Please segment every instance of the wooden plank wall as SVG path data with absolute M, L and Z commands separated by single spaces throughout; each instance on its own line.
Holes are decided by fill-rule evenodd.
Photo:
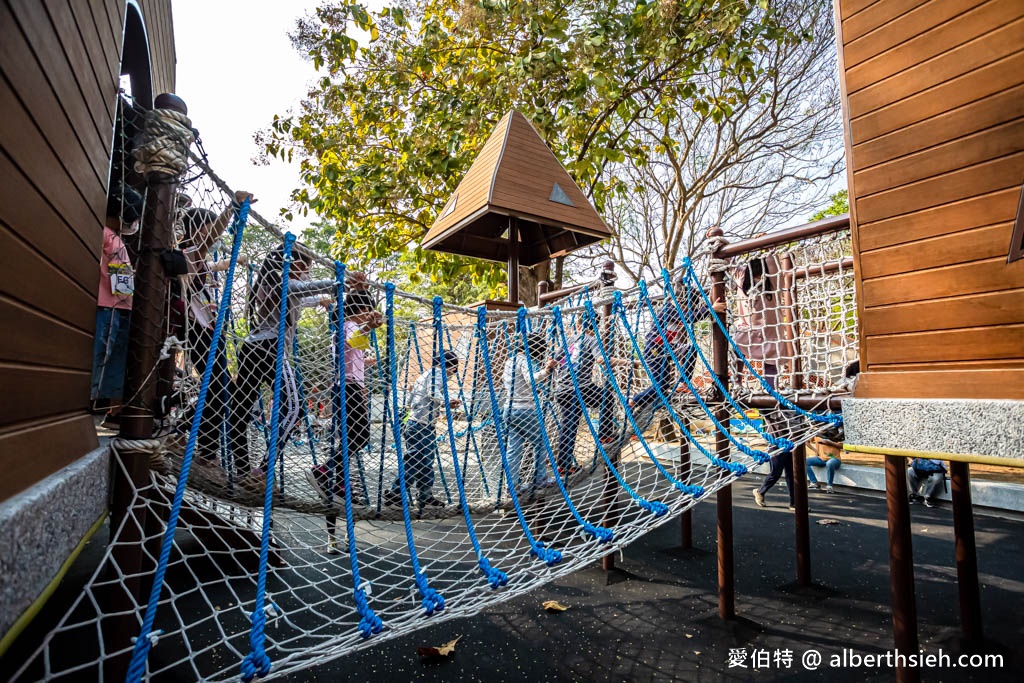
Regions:
M 862 367 L 858 397 L 982 398 L 1024 398 L 1024 261 L 1006 264 L 1013 222 L 1024 179 L 1024 3 L 1019 0 L 836 0 L 854 247 L 857 261 Z
M 23 490 L 98 446 L 88 407 L 99 259 L 126 3 L 122 0 L 5 0 L 0 5 L 0 124 L 0 279 L 0 470 L 0 501 Z M 149 0 L 158 21 L 150 37 L 161 42 L 161 59 L 173 59 L 170 0 Z M 154 80 L 173 87 L 174 62 L 155 65 Z

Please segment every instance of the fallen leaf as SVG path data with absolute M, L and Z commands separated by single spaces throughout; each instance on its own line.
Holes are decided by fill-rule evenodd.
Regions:
M 417 647 L 417 653 L 421 658 L 426 659 L 441 657 L 446 657 L 454 653 L 456 644 L 460 640 L 462 636 L 458 637 L 439 647 Z
M 550 600 L 542 603 L 542 607 L 546 610 L 554 612 L 560 612 L 565 611 L 569 608 L 554 600 Z
M 829 518 L 824 519 L 816 520 L 816 524 L 821 525 L 839 525 L 840 523 L 838 520 Z

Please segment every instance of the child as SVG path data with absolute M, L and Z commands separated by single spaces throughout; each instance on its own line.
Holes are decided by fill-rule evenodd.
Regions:
M 264 386 L 272 387 L 275 375 L 284 260 L 284 249 L 282 245 L 268 254 L 259 269 L 255 284 L 249 293 L 246 310 L 250 333 L 238 346 L 238 371 L 232 383 L 231 404 L 230 444 L 236 471 L 242 477 L 249 463 L 248 427 L 254 406 Z M 290 349 L 304 298 L 330 294 L 337 287 L 334 279 L 307 281 L 312 255 L 296 246 L 292 253 L 285 320 L 285 348 Z M 286 391 L 285 401 L 286 411 L 282 417 L 278 447 L 282 448 L 298 419 L 300 410 L 298 398 L 294 391 Z M 251 472 L 245 484 L 247 488 L 262 489 L 266 465 L 266 455 L 260 465 Z M 286 381 L 284 387 L 294 389 L 294 384 Z M 287 368 L 282 371 L 288 376 Z
M 358 274 L 359 278 L 352 283 L 352 289 L 345 297 L 343 307 L 345 348 L 344 352 L 345 392 L 343 397 L 346 417 L 347 451 L 351 459 L 368 444 L 370 435 L 370 406 L 365 374 L 366 362 L 365 350 L 369 348 L 368 332 L 383 325 L 383 317 L 376 309 L 376 302 L 366 288 L 364 275 Z M 326 504 L 328 500 L 327 491 L 331 474 L 325 464 L 306 472 L 307 479 Z M 344 490 L 342 473 L 339 468 L 334 474 L 334 486 L 331 506 L 339 506 L 343 503 Z
M 534 460 L 533 488 L 549 487 L 555 483 L 553 477 L 544 477 L 547 465 L 547 456 L 541 432 L 540 420 L 535 405 L 531 383 L 531 363 L 533 385 L 545 381 L 556 364 L 554 360 L 544 362 L 545 342 L 543 333 L 535 332 L 527 335 L 527 347 L 530 363 L 518 342 L 518 335 L 513 338 L 514 349 L 504 365 L 503 383 L 508 399 L 505 412 L 507 435 L 507 457 L 512 479 L 508 484 L 510 490 L 515 488 L 519 494 L 528 492 L 526 487 L 520 488 L 522 454 L 527 441 L 532 445 Z
M 121 238 L 137 231 L 136 223 L 142 215 L 143 197 L 131 187 L 119 184 L 112 189 L 108 200 L 101 252 L 96 327 L 94 342 L 91 400 L 108 399 L 111 405 L 101 425 L 106 428 L 116 428 L 119 424 L 120 403 L 123 395 L 130 318 L 134 288 L 133 270 L 126 247 Z
M 944 485 L 946 469 L 941 460 L 934 459 L 914 458 L 908 469 L 909 503 L 923 501 L 926 507 L 935 507 L 938 503 L 935 496 L 940 485 Z
M 409 397 L 409 416 L 403 428 L 403 456 L 405 464 L 405 476 L 407 487 L 414 483 L 418 489 L 418 504 L 420 509 L 427 507 L 441 507 L 445 504 L 433 496 L 434 472 L 433 463 L 437 456 L 437 445 L 434 425 L 439 413 L 438 407 L 443 403 L 443 383 L 446 375 L 454 381 L 459 365 L 458 356 L 452 351 L 445 351 L 443 355 L 444 373 L 437 365 L 421 375 L 415 382 Z M 390 489 L 384 496 L 383 503 L 388 506 L 401 504 L 400 482 L 397 476 Z M 449 399 L 449 405 L 454 409 L 461 405 L 457 399 Z

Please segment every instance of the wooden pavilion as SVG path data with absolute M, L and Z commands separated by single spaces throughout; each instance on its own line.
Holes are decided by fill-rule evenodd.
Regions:
M 518 111 L 511 111 L 501 119 L 423 240 L 424 248 L 508 264 L 509 300 L 515 303 L 519 298 L 519 266 L 532 266 L 611 237 L 611 232 L 589 201 L 527 119 Z

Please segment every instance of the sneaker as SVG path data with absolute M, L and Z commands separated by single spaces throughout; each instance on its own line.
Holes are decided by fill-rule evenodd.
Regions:
M 830 494 L 835 493 L 834 487 L 830 485 L 825 488 L 826 493 Z
M 924 505 L 929 508 L 933 508 L 938 506 L 938 502 L 930 497 L 926 497 L 928 498 L 924 498 Z
M 808 481 L 808 488 L 811 489 L 816 489 L 820 490 L 822 488 L 822 484 L 820 482 L 814 481 Z
M 392 490 L 389 490 L 384 493 L 382 501 L 382 507 L 402 506 L 402 498 L 400 492 Z
M 755 501 L 758 506 L 762 507 L 766 507 L 766 505 L 763 494 L 757 489 L 753 489 L 753 496 Z
M 791 502 L 791 503 L 788 504 L 788 509 L 795 512 L 796 508 L 795 504 Z
M 432 495 L 430 495 L 420 501 L 421 508 L 432 507 L 445 507 L 446 504 L 443 501 L 439 500 Z
M 914 504 L 924 499 L 916 494 L 912 493 L 908 497 L 908 504 Z

